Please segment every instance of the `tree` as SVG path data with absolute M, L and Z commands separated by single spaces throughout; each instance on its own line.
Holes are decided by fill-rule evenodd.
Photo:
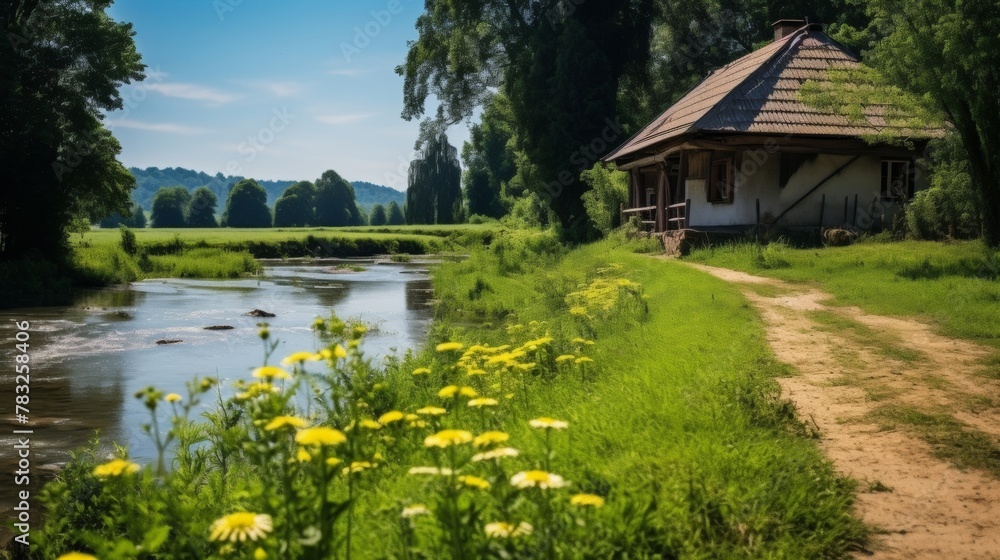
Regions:
M 228 195 L 225 211 L 222 218 L 223 227 L 240 228 L 262 228 L 271 227 L 272 221 L 270 211 L 267 205 L 267 194 L 264 188 L 253 179 L 243 179 L 234 185 Z
M 968 158 L 968 171 L 975 189 L 981 197 L 986 242 L 993 247 L 1000 247 L 1000 94 L 1000 33 L 1000 13 L 994 0 L 871 0 L 868 4 L 876 26 L 889 30 L 888 36 L 875 47 L 867 62 L 884 75 L 888 82 L 922 98 L 931 100 L 934 106 L 945 114 L 959 135 Z
M 153 200 L 151 214 L 152 228 L 181 228 L 186 226 L 185 212 L 191 201 L 191 195 L 187 188 L 180 186 L 160 188 L 155 195 Z
M 423 147 L 419 158 L 411 162 L 409 169 L 407 197 L 407 222 L 413 224 L 448 224 L 456 222 L 456 215 L 461 212 L 462 195 L 461 186 L 461 171 L 457 156 L 457 150 L 448 143 L 447 137 L 443 132 L 437 133 L 431 131 L 422 142 Z
M 218 226 L 215 215 L 218 200 L 216 194 L 208 188 L 203 186 L 198 188 L 193 192 L 192 197 L 187 209 L 187 223 L 188 227 L 201 228 L 213 228 Z
M 627 173 L 618 171 L 614 164 L 597 164 L 591 169 L 583 173 L 582 178 L 593 188 L 584 195 L 584 203 L 590 218 L 596 227 L 605 235 L 621 225 L 621 205 L 626 203 L 628 198 L 628 186 L 629 178 Z
M 109 216 L 100 221 L 99 226 L 106 229 L 117 228 L 121 225 L 131 228 L 146 228 L 146 218 L 144 210 L 138 203 L 134 203 L 131 209 L 131 213 L 124 215 L 114 212 Z
M 382 204 L 376 204 L 373 208 L 369 220 L 369 225 L 374 226 L 385 226 L 388 222 L 388 217 L 386 209 Z
M 356 225 L 359 221 L 360 212 L 356 205 L 354 187 L 333 170 L 327 170 L 315 183 L 317 192 L 315 200 L 316 225 L 330 227 Z
M 0 167 L 4 174 L 4 185 L 0 190 L 0 259 L 18 259 L 34 249 L 54 258 L 67 251 L 66 225 L 75 217 L 85 216 L 95 222 L 114 212 L 128 213 L 134 179 L 116 159 L 122 147 L 101 122 L 105 113 L 123 107 L 120 89 L 124 84 L 144 79 L 144 68 L 134 44 L 132 25 L 114 21 L 106 13 L 111 1 L 67 2 L 60 0 L 11 0 L 0 7 L 0 26 L 5 37 L 0 43 L 0 145 Z
M 483 114 L 481 122 L 471 127 L 471 138 L 463 147 L 462 156 L 466 169 L 463 179 L 464 192 L 469 214 L 498 218 L 507 213 L 502 198 L 503 187 L 516 175 L 516 147 L 509 101 L 502 95 L 492 97 Z
M 405 214 L 396 201 L 391 201 L 388 207 L 387 214 L 387 225 L 394 226 L 406 224 Z
M 315 209 L 316 187 L 310 181 L 301 181 L 290 186 L 275 203 L 275 227 L 301 227 L 312 225 L 315 221 Z
M 617 92 L 624 76 L 647 71 L 651 24 L 659 16 L 655 0 L 607 0 L 599 2 L 566 2 L 562 0 L 437 0 L 417 19 L 419 38 L 411 43 L 405 64 L 396 69 L 404 78 L 404 118 L 421 117 L 427 97 L 433 93 L 441 103 L 436 119 L 452 124 L 467 118 L 498 88 L 510 101 L 520 149 L 525 152 L 544 180 L 530 185 L 547 203 L 559 220 L 561 237 L 570 240 L 586 240 L 595 234 L 580 197 L 588 188 L 578 175 L 627 137 L 617 119 Z

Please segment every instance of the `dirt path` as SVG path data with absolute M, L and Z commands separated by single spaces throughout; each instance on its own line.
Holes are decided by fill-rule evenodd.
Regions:
M 804 420 L 817 425 L 822 449 L 842 473 L 860 481 L 857 509 L 863 519 L 880 530 L 871 553 L 857 556 L 881 559 L 1000 559 L 1000 480 L 984 470 L 973 468 L 960 469 L 942 455 L 940 440 L 955 439 L 955 433 L 972 434 L 994 451 L 1000 443 L 1000 384 L 979 375 L 980 362 L 990 351 L 971 343 L 939 336 L 927 325 L 914 321 L 867 314 L 857 308 L 824 305 L 831 296 L 820 291 L 725 269 L 691 265 L 740 286 L 766 322 L 768 341 L 779 359 L 793 366 L 799 375 L 779 380 L 785 396 L 794 402 Z M 906 413 L 908 421 L 893 422 Z

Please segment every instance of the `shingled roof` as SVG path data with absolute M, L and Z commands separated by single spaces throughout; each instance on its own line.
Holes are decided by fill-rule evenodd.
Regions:
M 765 134 L 854 137 L 874 134 L 887 127 L 885 120 L 870 111 L 867 117 L 868 125 L 851 122 L 845 117 L 807 106 L 798 99 L 798 92 L 806 81 L 829 81 L 827 70 L 831 68 L 847 68 L 859 65 L 859 60 L 844 47 L 823 33 L 820 25 L 807 25 L 788 35 L 713 72 L 676 103 L 604 159 L 610 161 L 636 155 L 667 141 L 698 132 L 737 132 Z

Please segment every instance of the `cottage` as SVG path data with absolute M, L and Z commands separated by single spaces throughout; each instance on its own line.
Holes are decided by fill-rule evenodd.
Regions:
M 858 66 L 859 58 L 822 32 L 822 26 L 792 19 L 776 22 L 774 42 L 710 74 L 680 100 L 604 159 L 631 173 L 629 203 L 623 217 L 639 216 L 643 224 L 655 232 L 689 229 L 739 232 L 764 223 L 790 227 L 879 227 L 904 198 L 926 185 L 913 164 L 937 130 L 904 131 L 910 147 L 870 144 L 864 140 L 890 126 L 877 109 L 867 111 L 866 122 L 858 122 L 805 105 L 798 95 L 805 81 L 829 81 L 828 69 Z

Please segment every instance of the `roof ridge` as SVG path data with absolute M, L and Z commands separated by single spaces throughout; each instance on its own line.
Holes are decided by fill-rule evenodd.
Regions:
M 718 112 L 727 102 L 741 91 L 742 87 L 753 79 L 757 79 L 766 69 L 770 71 L 774 69 L 774 63 L 798 49 L 813 29 L 813 24 L 806 24 L 801 28 L 781 39 L 785 43 L 742 80 L 733 86 L 728 93 L 719 100 L 695 122 L 690 126 L 689 131 L 696 132 L 702 129 L 701 124 L 705 121 L 716 118 Z M 743 60 L 744 56 L 737 60 Z

